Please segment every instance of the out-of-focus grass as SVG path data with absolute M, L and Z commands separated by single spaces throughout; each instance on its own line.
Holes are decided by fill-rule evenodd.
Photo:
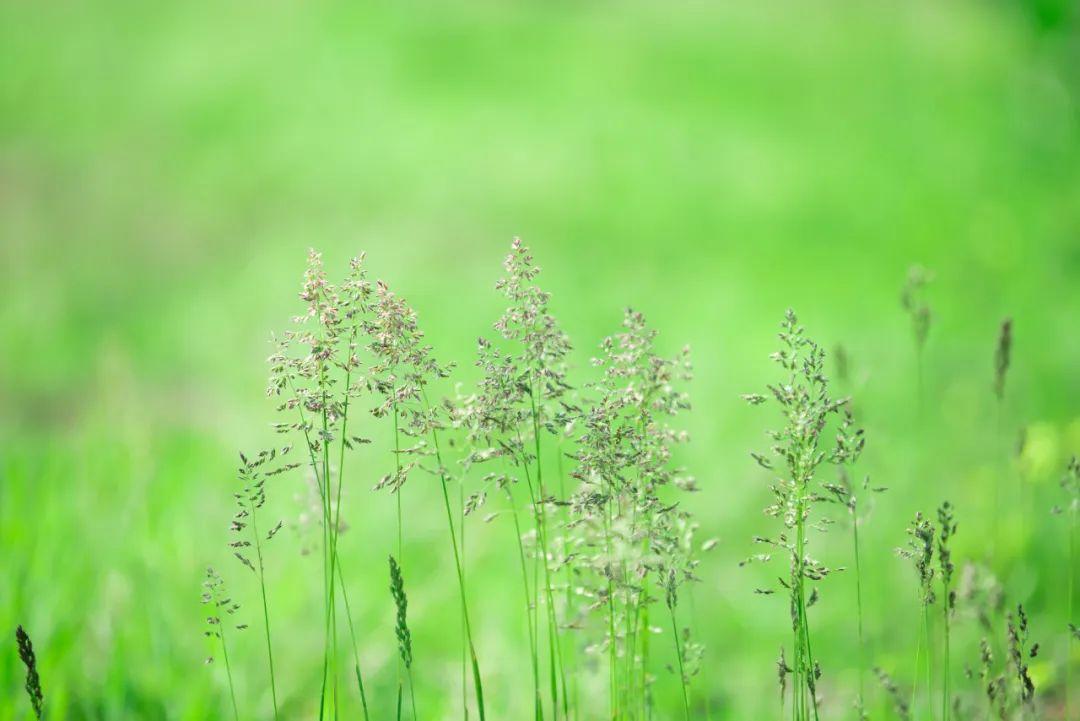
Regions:
M 872 659 L 906 677 L 917 610 L 908 571 L 892 554 L 912 513 L 950 497 L 960 517 L 959 557 L 985 557 L 993 478 L 1006 473 L 1009 509 L 1030 503 L 1028 521 L 1009 511 L 1001 567 L 1012 598 L 1027 602 L 1050 659 L 1061 659 L 1065 602 L 1053 580 L 1063 564 L 1061 528 L 1046 519 L 1065 455 L 1080 450 L 1080 240 L 1076 26 L 1061 6 L 963 2 L 690 5 L 639 3 L 346 6 L 11 2 L 0 7 L 0 561 L 0 630 L 25 623 L 37 642 L 52 718 L 208 718 L 224 709 L 221 679 L 201 667 L 199 576 L 206 562 L 222 560 L 235 450 L 267 443 L 271 405 L 261 396 L 267 336 L 291 316 L 306 247 L 322 247 L 332 268 L 359 250 L 415 304 L 432 343 L 471 382 L 473 343 L 502 309 L 491 284 L 513 233 L 532 243 L 582 364 L 628 303 L 644 311 L 670 349 L 691 343 L 698 373 L 685 462 L 701 480 L 703 531 L 722 540 L 695 595 L 709 656 L 696 688 L 724 718 L 757 718 L 772 708 L 775 650 L 785 636 L 786 609 L 750 593 L 769 571 L 735 569 L 761 526 L 766 480 L 746 456 L 767 422 L 737 400 L 772 377 L 766 357 L 784 307 L 795 306 L 822 343 L 846 345 L 870 443 L 862 469 L 895 491 L 880 501 L 864 539 Z M 435 717 L 455 705 L 454 585 L 442 548 L 435 488 L 409 487 L 413 528 L 410 591 L 422 705 Z M 357 465 L 347 501 L 352 530 L 343 537 L 374 694 L 387 699 L 393 684 L 392 609 L 384 589 L 388 499 L 367 493 L 392 460 L 372 451 Z M 520 717 L 526 691 L 498 669 L 526 663 L 514 588 L 505 586 L 507 527 L 471 525 L 470 564 L 480 648 L 495 717 Z M 288 533 L 270 565 L 285 693 L 293 716 L 308 710 L 318 673 L 317 570 Z M 827 583 L 814 623 L 836 709 L 854 682 L 851 579 Z M 935 270 L 926 416 L 915 415 L 909 329 L 898 307 L 898 288 L 913 261 Z M 996 422 L 990 389 L 996 323 L 1013 315 L 1017 345 L 1003 422 Z M 237 648 L 244 704 L 267 704 L 256 637 Z M 22 714 L 15 653 L 0 653 L 0 720 Z M 1024 493 L 1004 454 L 1021 424 L 1032 424 Z M 291 520 L 298 510 L 293 486 L 276 491 L 275 509 Z M 658 701 L 675 701 L 672 678 L 660 673 Z M 841 538 L 821 554 L 846 564 Z M 1036 681 L 1054 683 L 1048 663 Z

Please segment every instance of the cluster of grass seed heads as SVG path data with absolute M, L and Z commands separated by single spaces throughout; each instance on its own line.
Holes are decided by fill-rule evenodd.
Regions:
M 917 350 L 921 353 L 925 345 L 931 323 L 932 316 L 931 309 L 925 297 L 926 289 L 933 279 L 932 274 L 921 266 L 914 266 L 909 269 L 907 278 L 901 293 L 901 306 L 909 315 L 912 326 L 912 331 Z
M 1029 637 L 1028 618 L 1022 604 L 1018 605 L 1015 614 L 1010 612 L 1007 618 L 1007 635 L 1009 659 L 1020 691 L 1020 701 L 1022 705 L 1029 706 L 1033 704 L 1035 692 L 1035 687 L 1029 673 L 1029 660 L 1038 656 L 1039 644 L 1029 645 Z
M 200 601 L 210 609 L 206 618 L 206 628 L 204 635 L 209 638 L 217 639 L 224 643 L 225 634 L 224 629 L 226 625 L 232 625 L 237 630 L 246 630 L 246 624 L 232 622 L 231 618 L 241 609 L 240 604 L 231 598 L 227 592 L 224 580 L 213 567 L 208 567 L 203 585 L 203 593 Z M 206 659 L 206 663 L 212 663 L 215 659 L 211 656 Z
M 936 593 L 934 587 L 935 568 L 933 566 L 933 560 L 935 549 L 935 526 L 919 511 L 906 531 L 909 537 L 907 547 L 897 549 L 898 554 L 912 561 L 914 566 L 919 587 L 921 600 L 924 606 L 932 605 L 936 600 Z

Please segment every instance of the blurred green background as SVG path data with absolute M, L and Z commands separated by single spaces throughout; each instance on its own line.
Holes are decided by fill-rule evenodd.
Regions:
M 271 443 L 272 404 L 263 397 L 269 332 L 284 329 L 293 314 L 307 248 L 322 248 L 332 276 L 343 274 L 348 257 L 366 249 L 371 268 L 411 301 L 440 357 L 458 362 L 457 382 L 472 384 L 475 342 L 503 309 L 493 286 L 512 235 L 532 245 L 581 367 L 630 304 L 646 313 L 669 353 L 689 342 L 695 354 L 694 410 L 684 420 L 694 439 L 680 458 L 704 487 L 696 505 L 705 535 L 719 537 L 695 596 L 707 661 L 692 693 L 717 718 L 765 718 L 776 710 L 774 657 L 789 634 L 785 602 L 752 594 L 780 569 L 735 567 L 766 530 L 767 476 L 747 457 L 776 417 L 738 400 L 774 377 L 768 356 L 784 309 L 792 305 L 827 349 L 843 343 L 868 448 L 858 470 L 887 487 L 863 535 L 871 658 L 908 684 L 919 612 L 910 568 L 894 555 L 910 516 L 949 497 L 958 508 L 960 560 L 988 557 L 994 483 L 1003 484 L 1006 510 L 994 565 L 1012 601 L 1024 601 L 1044 650 L 1033 670 L 1050 718 L 1060 718 L 1065 650 L 1065 523 L 1049 514 L 1066 457 L 1080 450 L 1080 56 L 1075 6 L 1065 1 L 823 2 L 811 3 L 588 2 L 429 4 L 2 2 L 0 16 L 0 630 L 25 623 L 37 645 L 52 719 L 202 719 L 224 717 L 227 696 L 220 668 L 203 666 L 201 572 L 209 561 L 222 567 L 242 602 L 254 601 L 247 575 L 225 552 L 236 451 Z M 454 718 L 458 700 L 455 589 L 434 485 L 408 486 L 410 594 L 422 717 Z M 391 608 L 383 565 L 391 544 L 390 497 L 367 492 L 393 459 L 375 448 L 353 463 L 343 546 L 372 694 L 387 715 L 395 677 Z M 505 523 L 470 525 L 469 569 L 493 718 L 525 718 L 527 652 Z M 289 718 L 311 718 L 321 651 L 318 567 L 291 526 L 272 551 L 272 604 Z M 855 641 L 851 576 L 830 578 L 813 616 L 830 718 L 852 718 Z M 916 415 L 911 328 L 897 301 L 909 264 L 931 268 L 934 320 L 926 353 L 926 408 Z M 234 652 L 246 718 L 267 718 L 260 637 L 251 631 Z M 996 330 L 1003 316 L 1014 317 L 1016 346 L 1006 399 L 999 415 L 991 391 Z M 0 720 L 27 716 L 14 640 L 0 656 Z M 271 491 L 273 511 L 295 522 L 302 482 L 292 477 Z M 657 659 L 658 720 L 678 713 L 677 684 Z M 816 550 L 831 565 L 848 565 L 846 535 L 840 531 Z M 970 623 L 953 651 L 957 670 L 978 662 Z M 1022 427 L 1029 441 L 1019 460 L 1010 451 Z

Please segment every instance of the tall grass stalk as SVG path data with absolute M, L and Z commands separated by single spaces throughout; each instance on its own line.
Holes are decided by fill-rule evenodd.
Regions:
M 857 504 L 856 500 L 853 496 L 851 504 L 852 537 L 855 574 L 856 598 L 857 633 L 859 665 L 858 672 L 858 703 L 860 720 L 865 718 L 865 682 L 866 652 L 863 619 L 862 578 L 861 569 L 859 535 L 858 530 L 859 522 Z
M 436 424 L 431 423 L 430 434 L 435 453 L 443 500 L 447 521 L 459 591 L 461 616 L 467 648 L 471 664 L 480 721 L 486 721 L 482 681 L 478 659 L 474 644 L 466 591 L 464 561 L 464 515 L 460 517 L 461 547 L 459 551 L 458 538 L 447 485 L 447 472 L 442 456 Z M 422 391 L 425 413 L 430 416 L 431 406 L 427 399 L 426 391 Z M 468 716 L 467 700 L 462 702 L 465 703 L 464 716 Z M 463 499 L 459 506 L 463 515 Z M 463 686 L 464 684 L 464 666 L 463 668 Z
M 264 624 L 264 634 L 275 720 L 279 718 L 273 650 L 263 551 L 263 544 L 272 540 L 283 526 L 280 521 L 264 535 L 259 530 L 258 517 L 259 511 L 266 503 L 266 479 L 296 468 L 300 464 L 283 462 L 269 469 L 263 469 L 268 464 L 273 464 L 279 455 L 278 449 L 260 452 L 255 458 L 249 459 L 242 452 L 239 473 L 242 488 L 235 496 L 238 510 L 233 519 L 230 530 L 239 538 L 229 544 L 237 558 L 256 575 L 259 584 Z M 292 448 L 286 446 L 279 452 L 283 458 Z M 254 562 L 247 553 L 252 547 L 255 552 Z
M 297 432 L 303 437 L 318 493 L 322 543 L 324 630 L 323 668 L 320 686 L 319 719 L 326 718 L 328 699 L 331 715 L 336 718 L 339 712 L 337 661 L 337 576 L 340 566 L 337 550 L 340 522 L 345 450 L 365 440 L 347 435 L 349 400 L 361 391 L 352 381 L 354 372 L 359 366 L 357 344 L 361 334 L 367 332 L 371 287 L 363 267 L 363 256 L 352 259 L 346 280 L 336 286 L 327 280 L 320 254 L 310 250 L 300 298 L 306 305 L 306 312 L 294 318 L 295 328 L 285 332 L 270 360 L 271 371 L 267 394 L 274 396 L 287 395 L 277 409 L 290 417 L 294 414 L 299 420 L 288 420 L 274 424 L 279 433 Z M 335 493 L 331 463 L 331 447 L 335 440 L 339 443 L 337 488 Z
M 776 537 L 756 537 L 755 542 L 773 547 L 784 552 L 788 559 L 789 577 L 782 583 L 789 596 L 792 630 L 792 718 L 796 721 L 819 718 L 817 683 L 820 669 L 814 657 L 808 614 L 807 582 L 823 580 L 832 570 L 808 555 L 808 532 L 822 526 L 810 518 L 814 505 L 828 499 L 819 492 L 817 478 L 821 464 L 828 462 L 840 466 L 855 462 L 862 450 L 864 441 L 861 430 L 856 429 L 846 399 L 833 399 L 829 393 L 829 381 L 824 368 L 824 351 L 806 335 L 793 311 L 789 310 L 781 326 L 781 349 L 771 357 L 783 370 L 783 381 L 768 386 L 771 397 L 781 408 L 785 422 L 781 429 L 768 432 L 773 444 L 769 455 L 752 452 L 752 456 L 762 468 L 776 473 L 771 489 L 775 501 L 765 509 L 766 514 L 780 520 L 782 526 Z M 825 444 L 824 435 L 834 415 L 842 418 L 836 423 L 835 444 L 831 449 Z M 769 400 L 762 394 L 747 394 L 743 399 L 752 405 L 760 405 Z M 770 554 L 757 554 L 743 563 L 770 560 Z M 774 461 L 783 469 L 774 470 Z
M 944 634 L 944 643 L 942 665 L 942 721 L 949 721 L 952 705 L 951 682 L 951 661 L 950 657 L 951 645 L 950 633 L 951 615 L 955 607 L 956 594 L 952 587 L 952 580 L 955 569 L 951 553 L 951 542 L 957 530 L 952 504 L 946 501 L 938 508 L 938 572 L 942 589 L 942 615 Z
M 926 651 L 926 701 L 927 718 L 933 719 L 932 704 L 932 652 L 933 646 L 930 634 L 930 607 L 937 598 L 934 588 L 935 569 L 933 565 L 936 531 L 934 524 L 919 511 L 906 531 L 909 537 L 907 547 L 897 549 L 898 554 L 912 561 L 916 574 L 922 613 L 922 635 Z M 913 683 L 911 708 L 915 709 L 916 691 L 917 684 Z M 919 671 L 918 657 L 920 652 L 918 646 L 916 652 L 915 676 L 917 679 Z

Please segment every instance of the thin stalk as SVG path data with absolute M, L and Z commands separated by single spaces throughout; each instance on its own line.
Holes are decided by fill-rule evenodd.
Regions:
M 223 657 L 225 664 L 229 686 L 231 702 L 234 713 L 234 717 L 235 721 L 239 720 L 238 709 L 235 694 L 233 678 L 230 665 L 225 634 L 225 626 L 226 624 L 224 620 L 219 620 L 218 627 L 222 647 Z
M 813 677 L 815 668 L 811 647 L 804 588 L 805 529 L 805 496 L 803 490 L 805 483 L 801 481 L 798 488 L 799 497 L 797 507 L 796 577 L 794 581 L 797 607 L 797 620 L 801 633 L 796 654 L 797 666 L 802 665 L 803 654 L 805 650 L 804 682 L 809 693 L 815 721 L 819 719 L 816 690 L 816 681 Z M 806 713 L 804 698 L 803 715 Z
M 360 694 L 365 721 L 369 721 L 369 714 L 365 690 L 362 679 L 360 667 L 358 648 L 353 621 L 351 609 L 346 590 L 346 586 L 340 566 L 340 558 L 336 558 L 336 573 L 347 615 L 349 632 L 354 655 L 354 668 Z
M 865 715 L 864 683 L 865 669 L 865 645 L 863 623 L 863 612 L 861 582 L 861 571 L 858 526 L 858 517 L 856 503 L 853 496 L 852 507 L 852 521 L 855 576 L 857 607 L 857 623 L 859 654 L 859 668 L 858 683 L 859 693 L 858 698 L 860 721 Z
M 261 540 L 257 525 L 256 510 L 253 503 L 249 499 L 248 510 L 252 523 L 252 534 L 256 551 L 256 556 L 258 564 L 258 571 L 264 619 L 264 627 L 270 677 L 275 720 L 279 718 L 275 676 L 266 587 L 263 556 L 261 550 Z
M 688 592 L 690 603 L 692 627 L 696 629 L 700 628 L 699 619 L 693 586 L 694 585 L 690 585 Z M 705 692 L 704 696 L 705 714 L 706 721 L 711 721 L 711 702 L 709 694 Z M 783 711 L 781 711 L 781 716 L 783 715 Z
M 538 660 L 533 621 L 533 608 L 529 588 L 527 564 L 526 562 L 519 517 L 509 485 L 506 490 L 512 513 L 521 568 L 531 660 L 534 691 L 534 717 L 538 720 L 542 718 L 541 694 L 539 684 Z
M 401 470 L 399 424 L 397 401 L 396 384 L 392 384 L 392 407 L 394 438 L 395 484 L 401 484 L 400 474 Z M 397 485 L 394 492 L 395 500 L 397 526 L 396 530 L 397 542 L 397 556 L 399 564 L 403 567 L 404 562 L 403 547 L 403 536 L 402 485 Z M 398 713 L 400 719 L 401 701 L 401 689 L 403 681 L 402 664 L 400 657 L 397 663 L 397 671 L 399 686 Z
M 923 626 L 924 632 L 917 637 L 917 642 L 915 658 L 913 668 L 914 670 L 911 697 L 909 707 L 914 714 L 916 708 L 917 690 L 919 675 L 921 652 L 926 625 L 925 620 L 925 612 L 923 618 Z
M 560 499 L 565 502 L 567 497 L 563 464 L 562 438 L 560 437 L 557 447 L 556 463 L 559 485 Z M 573 600 L 573 573 L 570 563 L 565 563 L 566 576 L 565 613 L 568 618 L 572 616 Z M 564 694 L 572 697 L 570 703 L 573 710 L 573 719 L 577 719 L 579 715 L 579 700 L 578 695 L 579 685 L 575 675 L 571 674 L 572 683 L 569 689 L 564 688 Z M 572 642 L 570 664 L 572 669 L 576 668 L 576 648 Z M 563 518 L 564 527 L 569 521 L 569 513 L 564 505 Z M 564 543 L 564 558 L 565 554 L 565 541 Z M 568 713 L 567 718 L 571 718 Z
M 337 575 L 342 596 L 345 603 L 351 641 L 354 654 L 354 668 L 366 721 L 369 715 L 359 662 L 359 657 L 351 611 L 348 600 L 344 581 L 341 576 L 340 559 L 338 552 L 338 543 L 340 532 L 340 524 L 341 502 L 347 434 L 348 411 L 350 395 L 351 369 L 346 371 L 344 386 L 344 396 L 340 437 L 338 475 L 335 504 L 333 514 L 331 552 L 331 584 L 334 584 L 333 574 Z M 335 605 L 335 630 L 336 628 L 336 603 Z
M 325 489 L 323 495 L 325 537 L 330 547 L 323 552 L 328 558 L 329 567 L 328 624 L 331 683 L 333 706 L 333 715 L 336 720 L 339 712 L 337 687 L 338 681 L 336 643 L 336 609 L 335 605 L 336 595 L 333 581 L 334 573 L 333 555 L 334 533 L 330 502 L 329 429 L 329 420 L 326 391 L 322 390 L 322 394 L 323 466 L 323 477 Z M 325 367 L 320 376 L 320 386 L 324 387 Z
M 927 718 L 933 720 L 933 711 L 932 696 L 933 692 L 932 683 L 932 642 L 930 633 L 929 612 L 929 605 L 924 603 L 923 624 L 923 629 L 925 638 L 926 650 L 926 679 L 927 685 L 926 704 Z
M 677 656 L 685 719 L 686 721 L 690 721 L 690 713 L 687 687 L 682 646 L 680 642 L 674 607 L 669 605 L 673 635 Z
M 416 709 L 415 694 L 415 686 L 413 680 L 413 675 L 410 667 L 407 672 L 409 685 L 410 699 L 412 714 L 412 718 L 414 721 L 418 721 L 418 717 Z
M 461 687 L 463 710 L 463 718 L 467 721 L 469 714 L 467 696 L 467 655 L 466 642 L 471 649 L 472 643 L 470 630 L 466 621 L 466 614 L 463 611 L 461 631 L 463 640 L 461 658 Z M 464 495 L 464 479 L 458 485 L 458 523 L 461 560 L 461 586 L 463 594 L 467 597 L 465 590 L 465 567 L 467 558 L 465 532 Z M 481 717 L 483 720 L 483 714 L 481 710 Z
M 310 435 L 310 428 L 303 410 L 303 405 L 298 403 L 297 407 L 300 419 L 300 426 L 303 432 L 324 513 L 323 522 L 323 545 L 324 607 L 325 614 L 324 635 L 324 651 L 323 668 L 320 693 L 319 720 L 322 721 L 325 715 L 325 701 L 329 663 L 328 657 L 329 637 L 329 619 L 330 613 L 329 600 L 332 595 L 328 584 L 332 582 L 332 576 L 329 559 L 328 519 L 326 514 L 328 489 L 324 487 L 326 479 L 324 466 L 321 473 Z M 290 378 L 289 383 L 291 392 L 296 396 L 296 390 Z M 320 370 L 320 386 L 324 378 Z M 325 402 L 325 392 L 323 396 Z
M 568 706 L 566 696 L 566 678 L 562 658 L 561 645 L 552 589 L 547 538 L 546 505 L 546 491 L 543 480 L 541 454 L 539 413 L 537 403 L 537 385 L 533 377 L 530 394 L 537 484 L 539 497 L 538 512 L 538 527 L 544 573 L 545 593 L 548 610 L 547 615 L 549 630 L 549 653 L 553 714 L 557 719 L 558 697 L 558 685 L 556 681 L 556 670 L 558 667 L 563 693 L 562 701 L 564 718 L 568 717 Z M 529 469 L 526 463 L 526 474 Z
M 1075 499 L 1070 507 L 1069 550 L 1069 558 L 1067 578 L 1067 614 L 1070 623 L 1074 623 L 1075 570 L 1077 562 L 1076 555 L 1076 524 L 1077 510 Z M 1065 695 L 1066 718 L 1071 718 L 1071 699 L 1070 688 L 1072 688 L 1072 651 L 1075 635 L 1071 632 L 1067 638 L 1066 678 Z
M 613 588 L 611 574 L 607 573 L 608 614 L 609 652 L 609 703 L 612 721 L 618 718 L 618 703 L 616 677 L 617 661 L 617 640 L 615 634 L 615 608 Z M 604 533 L 608 563 L 614 557 L 611 545 L 611 498 L 614 492 L 610 480 L 608 484 L 609 488 L 608 496 L 605 500 Z
M 441 487 L 447 519 L 459 589 L 463 625 L 471 660 L 478 706 L 481 721 L 485 719 L 482 682 L 471 629 L 465 584 L 464 565 L 462 558 L 463 549 L 459 552 L 458 543 L 449 498 L 445 468 L 442 461 L 437 431 L 433 427 L 431 433 L 440 475 Z M 467 700 L 463 699 L 465 717 L 468 717 Z M 462 544 L 464 544 L 464 523 L 462 518 Z M 423 399 L 427 407 L 426 393 Z M 463 667 L 463 688 L 464 686 L 464 665 Z
M 947 599 L 948 593 L 948 589 L 946 586 L 946 597 L 943 601 L 944 643 L 943 662 L 942 676 L 943 684 L 942 707 L 942 717 L 943 721 L 949 721 L 950 707 L 950 626 L 948 603 Z

